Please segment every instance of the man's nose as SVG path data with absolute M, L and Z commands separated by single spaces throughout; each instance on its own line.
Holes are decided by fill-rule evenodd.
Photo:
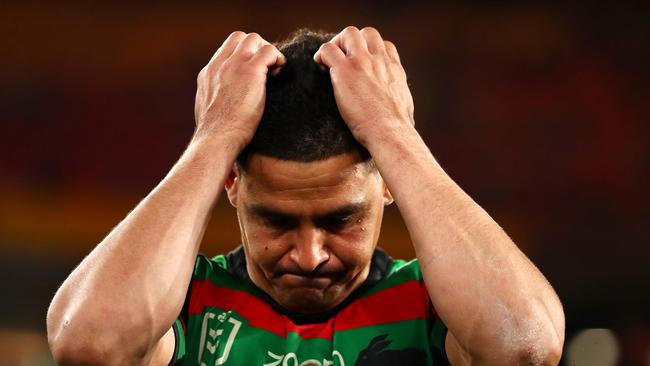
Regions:
M 326 234 L 323 230 L 313 226 L 314 225 L 305 225 L 305 227 L 300 227 L 297 231 L 295 238 L 294 248 L 292 249 L 291 258 L 298 266 L 303 271 L 307 273 L 313 272 L 320 265 L 329 259 L 329 255 L 325 247 Z

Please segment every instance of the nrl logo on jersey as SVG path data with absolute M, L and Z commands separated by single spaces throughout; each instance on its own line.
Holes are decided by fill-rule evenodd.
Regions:
M 203 317 L 200 344 L 199 342 L 198 362 L 200 366 L 215 366 L 224 364 L 227 361 L 235 339 L 241 327 L 242 322 L 234 317 L 231 311 L 223 312 L 218 315 L 211 312 L 206 312 Z

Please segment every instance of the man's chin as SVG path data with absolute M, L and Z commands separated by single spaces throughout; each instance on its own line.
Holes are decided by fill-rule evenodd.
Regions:
M 276 301 L 287 310 L 301 314 L 318 314 L 326 312 L 332 309 L 342 301 L 334 301 L 324 290 L 311 287 L 305 287 L 303 288 L 293 288 L 286 290 L 281 299 L 281 301 Z

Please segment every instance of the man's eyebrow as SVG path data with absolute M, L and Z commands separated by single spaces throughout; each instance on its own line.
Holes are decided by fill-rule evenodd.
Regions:
M 358 202 L 344 205 L 327 212 L 320 214 L 315 217 L 316 220 L 325 218 L 336 217 L 344 217 L 364 211 L 368 207 L 368 203 L 364 201 L 365 202 Z M 283 212 L 261 204 L 247 204 L 246 207 L 248 211 L 257 216 L 264 217 L 271 217 L 292 218 L 297 217 L 290 213 Z
M 290 217 L 294 217 L 293 215 L 280 211 L 274 209 L 260 204 L 247 204 L 246 206 L 248 211 L 257 216 L 264 217 L 284 217 L 288 218 Z
M 344 217 L 352 215 L 361 212 L 365 211 L 368 206 L 368 202 L 358 202 L 344 205 L 335 209 L 316 216 L 316 220 L 320 219 L 336 217 Z

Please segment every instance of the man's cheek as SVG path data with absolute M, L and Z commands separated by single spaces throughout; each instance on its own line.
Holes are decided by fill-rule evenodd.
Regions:
M 271 231 L 266 228 L 262 224 L 252 220 L 246 222 L 243 226 L 246 236 L 250 246 L 256 250 L 260 248 L 268 247 L 268 242 L 274 239 L 274 236 Z
M 367 246 L 372 241 L 373 237 L 373 226 L 366 223 L 361 223 L 350 227 L 340 231 L 333 235 L 333 241 L 340 243 L 345 243 L 346 246 L 363 247 Z
M 255 231 L 249 238 L 251 247 L 253 247 L 256 254 L 261 262 L 274 264 L 280 261 L 290 249 L 290 246 L 284 236 L 278 235 L 271 231 L 263 229 Z
M 364 236 L 352 236 L 339 237 L 337 241 L 333 243 L 330 249 L 343 264 L 347 267 L 355 267 L 370 260 L 373 251 L 372 238 Z

